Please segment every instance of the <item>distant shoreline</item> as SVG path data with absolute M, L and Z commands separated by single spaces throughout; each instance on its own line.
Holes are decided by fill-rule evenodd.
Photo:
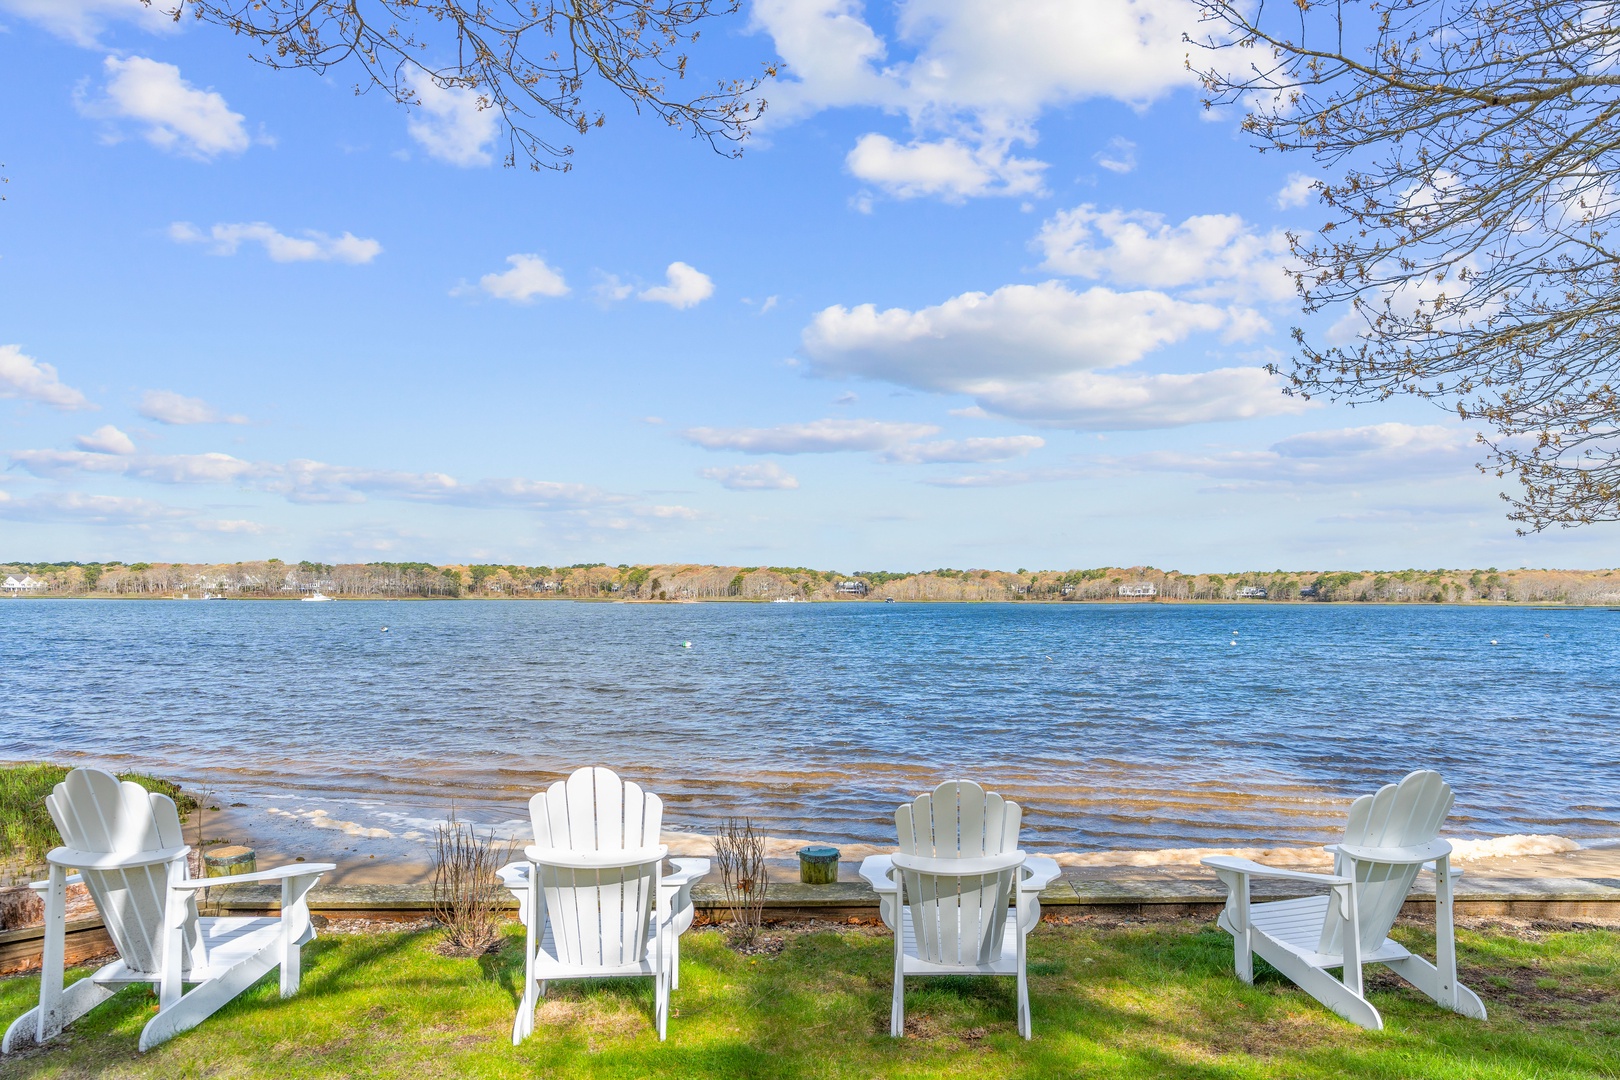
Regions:
M 1053 570 L 938 569 L 900 572 L 874 570 L 838 571 L 796 566 L 740 566 L 705 564 L 442 565 L 418 562 L 329 564 L 271 560 L 231 563 L 0 563 L 0 589 L 10 595 L 101 598 L 272 599 L 560 599 L 649 603 L 712 601 L 829 602 L 833 601 L 900 602 L 1320 603 L 1549 604 L 1564 606 L 1620 606 L 1620 571 L 1527 569 L 1283 570 L 1192 574 L 1146 566 Z
M 798 600 L 792 603 L 819 604 L 1000 604 L 1012 606 L 1141 606 L 1302 607 L 1325 606 L 1372 607 L 1533 608 L 1602 608 L 1620 611 L 1620 601 L 1472 600 L 1253 599 L 1125 598 L 939 598 L 892 599 L 881 597 L 839 597 Z M 599 597 L 474 595 L 470 596 L 362 596 L 341 595 L 326 597 L 331 602 L 407 603 L 468 602 L 514 603 L 571 603 L 595 605 L 666 606 L 701 604 L 769 604 L 781 602 L 767 598 L 717 597 L 660 600 Z M 6 600 L 190 602 L 201 601 L 200 597 L 91 593 L 66 595 L 48 594 L 0 596 L 0 603 Z M 283 603 L 304 602 L 301 596 L 247 596 L 215 597 L 214 601 L 258 603 Z

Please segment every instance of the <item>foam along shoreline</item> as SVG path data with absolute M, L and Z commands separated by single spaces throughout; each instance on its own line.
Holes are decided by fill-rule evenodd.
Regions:
M 342 884 L 404 884 L 431 880 L 435 827 L 444 821 L 404 814 L 390 815 L 396 828 L 372 827 L 334 815 L 329 809 L 303 807 L 294 802 L 285 807 L 234 808 L 209 815 L 205 834 L 211 843 L 224 840 L 256 848 L 261 868 L 299 858 L 336 862 L 339 868 L 329 879 Z M 1053 858 L 1066 869 L 1129 868 L 1175 872 L 1199 871 L 1202 857 L 1220 854 L 1302 869 L 1326 870 L 1333 861 L 1321 846 L 1279 845 L 1180 847 L 1146 850 L 1030 851 Z M 1454 862 L 1474 872 L 1490 872 L 1493 864 L 1548 862 L 1589 850 L 1620 855 L 1620 841 L 1581 842 L 1552 834 L 1517 834 L 1490 838 L 1452 839 Z M 765 852 L 773 880 L 797 880 L 800 848 L 827 842 L 816 837 L 765 837 Z M 510 847 L 513 859 L 533 837 L 527 819 L 511 819 L 494 823 L 472 823 L 477 830 Z M 661 834 L 672 856 L 713 856 L 714 839 L 708 834 L 672 827 Z M 833 843 L 841 852 L 841 878 L 854 880 L 854 869 L 866 855 L 892 852 L 893 844 Z M 188 827 L 186 838 L 195 844 L 195 824 Z

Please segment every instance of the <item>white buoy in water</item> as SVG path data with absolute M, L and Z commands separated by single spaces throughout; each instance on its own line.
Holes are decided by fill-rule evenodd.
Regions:
M 383 625 L 380 632 L 385 633 L 389 632 L 389 627 Z
M 1494 646 L 1498 644 L 1498 641 L 1495 639 L 1491 639 L 1490 644 Z
M 685 641 L 683 644 L 683 648 L 688 649 L 692 648 L 692 643 L 689 641 Z

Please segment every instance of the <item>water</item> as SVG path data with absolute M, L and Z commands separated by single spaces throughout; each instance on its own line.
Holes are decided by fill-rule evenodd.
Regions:
M 215 787 L 215 796 L 394 830 L 458 809 L 479 821 L 522 819 L 526 796 L 580 764 L 605 764 L 663 794 L 671 824 L 700 829 L 729 814 L 749 814 L 772 835 L 891 843 L 893 806 L 945 778 L 970 776 L 1026 805 L 1026 846 L 1077 851 L 1327 841 L 1348 799 L 1421 766 L 1441 769 L 1458 793 L 1452 836 L 1556 833 L 1584 840 L 1620 836 L 1620 614 L 1604 610 L 1296 605 L 740 604 L 629 605 L 546 602 L 330 602 L 17 601 L 0 603 L 0 758 L 114 764 Z

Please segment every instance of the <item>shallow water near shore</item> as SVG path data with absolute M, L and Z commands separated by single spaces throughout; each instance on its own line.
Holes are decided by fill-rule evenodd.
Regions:
M 336 602 L 0 601 L 0 758 L 138 766 L 257 810 L 271 824 L 327 828 L 357 840 L 419 844 L 453 804 L 465 819 L 517 825 L 530 794 L 580 764 L 604 764 L 662 794 L 670 826 L 702 831 L 727 815 L 748 815 L 771 836 L 891 843 L 894 805 L 946 778 L 970 776 L 1024 804 L 1027 848 L 1074 851 L 1320 843 L 1332 839 L 1347 800 L 1418 767 L 1440 768 L 1459 794 L 1448 835 L 1557 834 L 1587 841 L 1620 836 L 1620 614 L 1598 609 L 1290 605 L 756 604 L 633 605 L 555 602 Z

